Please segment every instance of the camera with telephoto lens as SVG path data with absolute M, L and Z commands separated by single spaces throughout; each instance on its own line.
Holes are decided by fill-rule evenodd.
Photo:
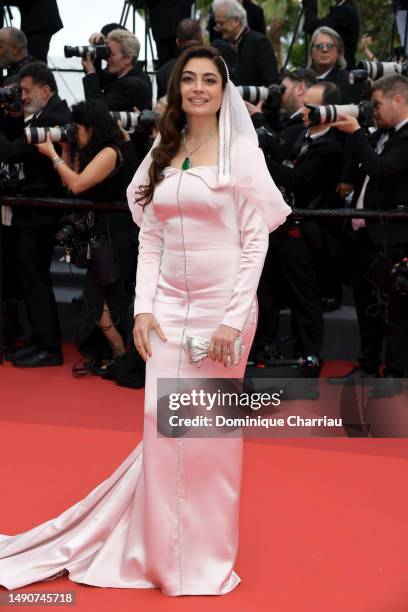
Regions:
M 118 120 L 124 130 L 133 133 L 136 129 L 140 132 L 150 134 L 155 126 L 158 118 L 158 114 L 152 110 L 146 109 L 140 112 L 112 111 L 110 113 L 116 123 Z
M 308 117 L 310 124 L 313 125 L 327 124 L 335 122 L 339 114 L 346 114 L 356 118 L 362 126 L 370 126 L 374 125 L 374 103 L 371 101 L 362 101 L 358 104 L 342 105 L 318 105 L 306 104 L 306 107 L 310 109 Z
M 11 112 L 16 112 L 21 110 L 21 95 L 19 87 L 0 87 L 0 105 L 7 110 Z
M 96 45 L 72 46 L 64 46 L 64 56 L 67 58 L 75 57 L 79 57 L 84 58 L 89 53 L 92 59 L 102 60 L 106 60 L 110 55 L 110 49 L 108 45 L 104 44 L 100 44 Z
M 62 142 L 73 143 L 75 140 L 75 128 L 73 124 L 67 124 L 63 126 L 43 127 L 27 127 L 24 131 L 25 137 L 27 144 L 38 144 L 46 142 L 48 133 L 50 134 L 51 140 L 54 143 Z
M 395 75 L 395 74 L 404 76 L 408 78 L 408 62 L 399 63 L 397 62 L 378 62 L 363 60 L 359 62 L 357 67 L 358 69 L 367 71 L 368 77 L 375 81 L 376 80 L 384 76 Z
M 284 85 L 273 84 L 268 87 L 262 86 L 239 86 L 238 91 L 244 100 L 255 105 L 262 101 L 264 101 L 267 105 L 281 107 L 282 95 L 286 89 Z

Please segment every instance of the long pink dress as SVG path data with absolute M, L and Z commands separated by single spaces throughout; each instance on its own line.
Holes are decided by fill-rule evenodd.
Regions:
M 77 503 L 58 516 L 28 531 L 15 535 L 0 535 L 0 584 L 11 590 L 52 576 L 66 569 L 71 580 L 101 587 L 134 588 L 160 588 L 166 595 L 219 595 L 231 591 L 241 581 L 233 568 L 237 553 L 239 530 L 239 504 L 242 458 L 242 439 L 238 437 L 210 438 L 166 438 L 157 436 L 156 383 L 158 378 L 192 377 L 242 378 L 257 322 L 256 291 L 268 245 L 268 226 L 263 217 L 241 192 L 232 187 L 217 190 L 217 167 L 207 166 L 181 171 L 168 166 L 164 179 L 156 188 L 153 202 L 146 207 L 141 225 L 135 312 L 154 312 L 168 340 L 165 344 L 155 333 L 150 333 L 153 356 L 146 363 L 144 438 L 113 474 Z M 180 347 L 187 333 L 210 339 L 220 322 L 242 331 L 245 349 L 239 364 L 227 368 L 206 358 L 201 367 L 190 363 Z M 276 190 L 275 201 L 270 203 L 275 227 L 283 222 L 290 211 Z

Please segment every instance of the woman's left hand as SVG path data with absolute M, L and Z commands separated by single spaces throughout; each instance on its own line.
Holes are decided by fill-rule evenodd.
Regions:
M 50 158 L 57 156 L 57 154 L 55 150 L 54 145 L 51 140 L 51 137 L 49 133 L 47 133 L 47 137 L 46 142 L 39 144 L 35 144 L 34 146 L 38 149 L 40 153 Z
M 240 331 L 235 328 L 221 324 L 214 333 L 210 341 L 208 352 L 208 357 L 214 361 L 217 361 L 227 366 L 228 355 L 230 354 L 231 364 L 238 362 L 239 355 L 234 355 L 234 344 L 237 338 L 240 334 Z

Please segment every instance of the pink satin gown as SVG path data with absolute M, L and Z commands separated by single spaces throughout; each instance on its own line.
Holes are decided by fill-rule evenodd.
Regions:
M 144 438 L 113 474 L 77 503 L 55 518 L 20 534 L 0 537 L 0 584 L 11 590 L 52 576 L 66 569 L 72 581 L 103 587 L 130 588 L 160 588 L 166 595 L 219 595 L 232 591 L 241 580 L 234 570 L 239 538 L 239 506 L 243 442 L 239 437 L 209 438 L 165 438 L 157 436 L 156 383 L 158 378 L 192 377 L 243 378 L 248 353 L 256 330 L 257 318 L 256 291 L 268 245 L 268 228 L 263 218 L 245 197 L 238 195 L 233 187 L 217 190 L 217 167 L 201 166 L 183 172 L 171 167 L 166 168 L 164 180 L 156 187 L 153 202 L 145 208 L 141 229 L 135 307 L 135 312 L 153 312 L 167 338 L 166 344 L 150 331 L 152 354 L 146 368 Z M 200 367 L 190 363 L 181 346 L 187 333 L 210 339 L 221 322 L 242 331 L 244 352 L 238 365 L 227 368 L 206 358 Z M 276 225 L 281 224 L 290 210 L 279 201 Z

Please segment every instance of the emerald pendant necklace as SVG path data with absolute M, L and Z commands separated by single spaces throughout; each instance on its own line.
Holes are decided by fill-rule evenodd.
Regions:
M 191 150 L 188 149 L 185 138 L 186 130 L 184 130 L 183 133 L 182 139 L 183 145 L 187 153 L 187 155 L 183 162 L 182 166 L 182 170 L 187 170 L 191 168 L 192 164 L 191 155 L 205 144 L 212 138 L 217 134 L 213 134 L 206 138 L 205 141 L 200 144 Z

